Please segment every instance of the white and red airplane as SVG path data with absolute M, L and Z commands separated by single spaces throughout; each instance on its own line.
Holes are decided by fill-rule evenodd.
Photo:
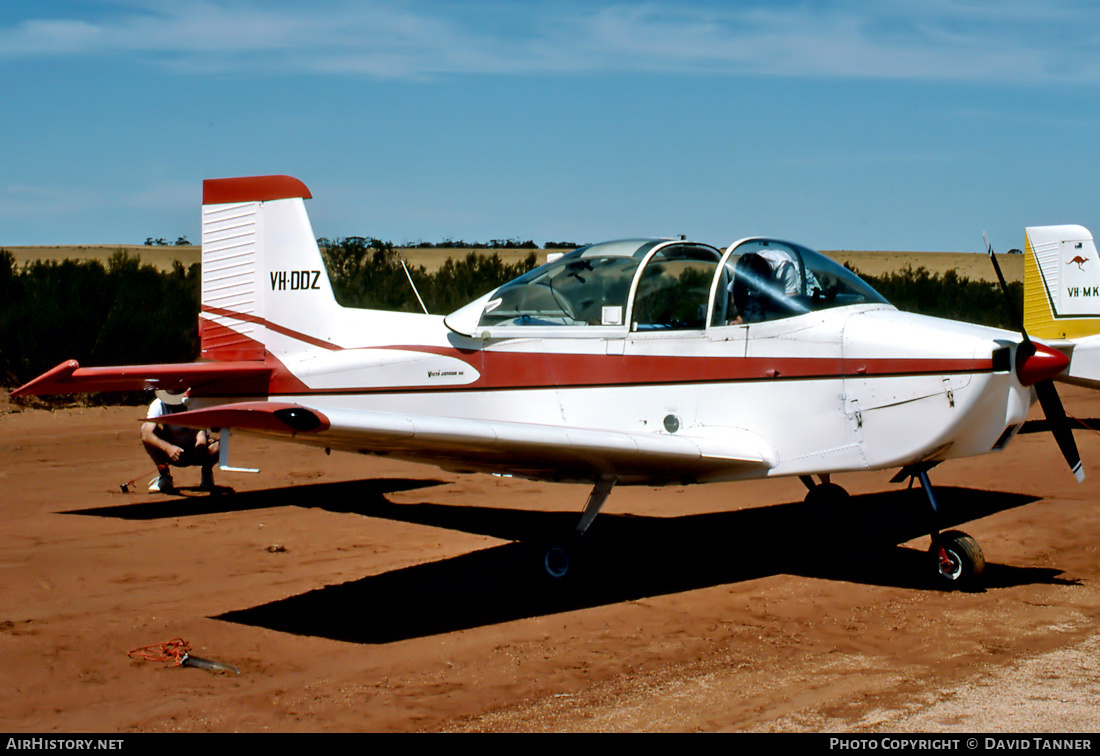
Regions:
M 497 473 L 539 480 L 587 482 L 593 486 L 574 536 L 583 535 L 615 485 L 665 485 L 799 475 L 809 488 L 808 501 L 846 498 L 829 476 L 849 471 L 902 468 L 898 478 L 919 478 L 934 514 L 938 506 L 926 471 L 943 460 L 998 451 L 1011 441 L 1038 397 L 1072 469 L 1081 479 L 1081 463 L 1052 380 L 1068 369 L 1067 338 L 1061 351 L 1017 333 L 898 311 L 852 272 L 798 244 L 760 238 L 742 239 L 724 250 L 684 240 L 630 240 L 591 245 L 563 255 L 446 316 L 344 308 L 336 302 L 305 208 L 306 186 L 292 177 L 268 176 L 209 180 L 203 185 L 202 240 L 201 361 L 196 363 L 84 368 L 69 360 L 20 388 L 13 395 L 140 389 L 189 390 L 189 411 L 171 415 L 171 424 L 223 429 L 223 455 L 228 453 L 227 428 L 325 448 L 399 457 L 455 471 Z M 933 568 L 949 584 L 962 585 L 981 576 L 985 558 L 972 537 L 931 527 Z M 544 569 L 556 577 L 569 571 L 571 537 L 545 550 Z

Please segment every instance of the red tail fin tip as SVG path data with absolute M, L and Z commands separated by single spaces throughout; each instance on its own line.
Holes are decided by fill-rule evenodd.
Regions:
M 225 204 L 239 202 L 258 202 L 292 198 L 312 199 L 312 195 L 303 182 L 290 176 L 280 175 L 216 179 L 203 180 L 203 205 Z

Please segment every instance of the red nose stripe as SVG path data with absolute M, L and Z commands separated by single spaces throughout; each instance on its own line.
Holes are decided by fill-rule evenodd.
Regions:
M 1048 346 L 1041 344 L 1035 344 L 1035 352 L 1022 361 L 1018 363 L 1017 372 L 1020 382 L 1025 386 L 1031 386 L 1044 380 L 1052 378 L 1060 373 L 1070 364 L 1070 360 L 1062 353 Z

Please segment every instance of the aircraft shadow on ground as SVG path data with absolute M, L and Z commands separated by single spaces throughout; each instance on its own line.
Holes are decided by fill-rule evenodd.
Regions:
M 928 534 L 930 514 L 919 489 L 855 496 L 838 509 L 823 513 L 800 503 L 668 518 L 601 513 L 586 536 L 569 577 L 552 581 L 541 570 L 542 547 L 555 535 L 571 533 L 580 514 L 429 504 L 393 504 L 384 493 L 432 485 L 438 481 L 381 480 L 299 487 L 221 497 L 238 501 L 233 510 L 321 501 L 326 509 L 490 536 L 511 542 L 458 556 L 327 587 L 255 607 L 219 615 L 216 619 L 298 634 L 366 644 L 381 644 L 526 618 L 786 574 L 865 584 L 936 590 L 925 545 L 907 547 L 898 545 Z M 945 529 L 1038 500 L 1028 495 L 946 487 L 937 488 Z M 984 583 L 989 588 L 1038 583 L 1060 583 L 1057 570 L 989 564 Z
M 444 485 L 446 481 L 430 479 L 384 479 L 376 479 L 307 485 L 236 493 L 229 489 L 222 489 L 216 494 L 199 493 L 196 489 L 183 488 L 180 496 L 156 496 L 152 499 L 117 505 L 64 511 L 63 514 L 108 517 L 129 520 L 153 520 L 239 512 L 286 506 L 315 507 L 334 512 L 357 513 L 357 508 L 389 505 L 386 494 Z

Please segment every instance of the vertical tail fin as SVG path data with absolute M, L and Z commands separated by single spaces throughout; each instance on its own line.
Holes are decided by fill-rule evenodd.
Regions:
M 202 358 L 216 361 L 263 360 L 266 352 L 284 355 L 325 344 L 330 338 L 329 330 L 338 307 L 303 202 L 312 196 L 304 183 L 285 175 L 207 180 L 203 183 L 202 234 L 202 293 L 200 328 Z
M 1027 333 L 1042 339 L 1076 339 L 1100 333 L 1100 260 L 1091 233 L 1081 225 L 1027 227 L 1025 237 L 1024 322 Z

